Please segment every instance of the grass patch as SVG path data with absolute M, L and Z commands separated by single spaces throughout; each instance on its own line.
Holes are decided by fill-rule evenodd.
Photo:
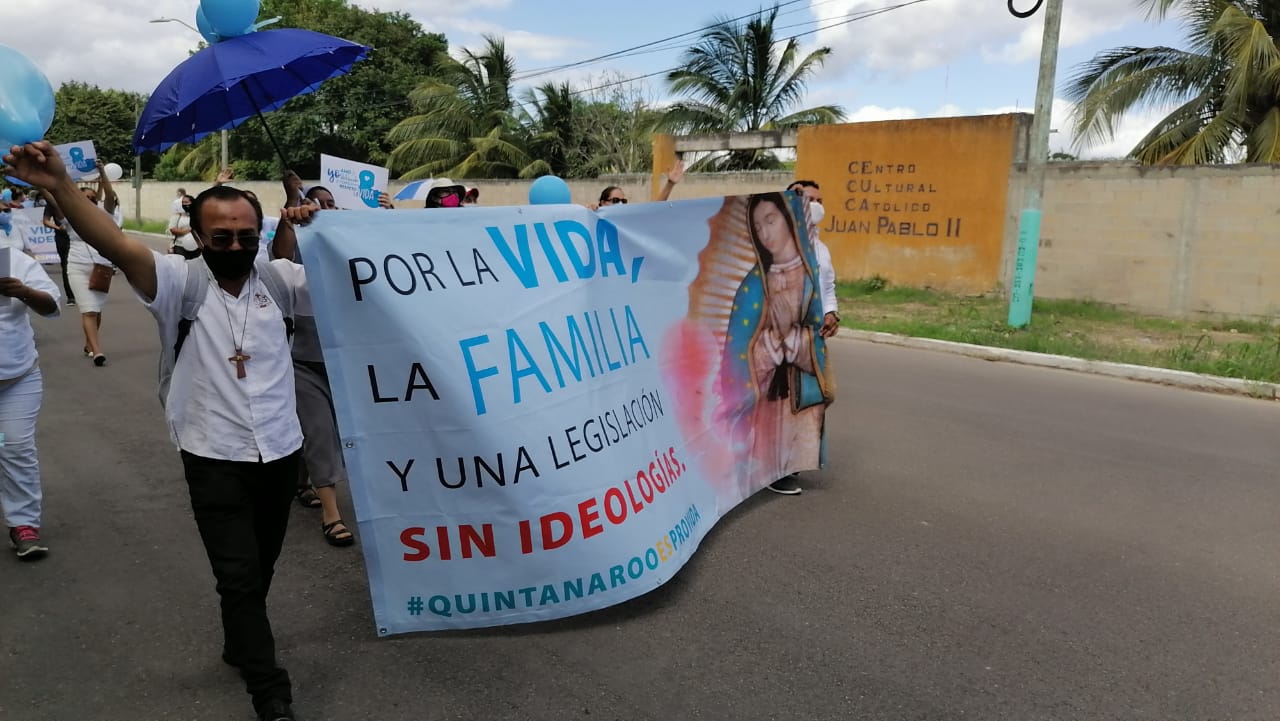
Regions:
M 843 326 L 895 334 L 1172 369 L 1265 382 L 1280 382 L 1280 328 L 1258 321 L 1180 320 L 1139 314 L 1108 304 L 1093 301 L 1035 300 L 1031 324 L 1019 330 L 1007 326 L 1007 300 L 991 296 L 962 296 L 926 289 L 892 286 L 880 278 L 837 284 Z
M 163 234 L 167 233 L 168 225 L 167 221 L 161 221 L 145 220 L 140 223 L 133 219 L 126 219 L 123 227 L 127 230 L 151 233 Z

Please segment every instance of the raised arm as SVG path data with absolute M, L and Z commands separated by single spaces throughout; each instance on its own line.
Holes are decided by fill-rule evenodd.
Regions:
M 114 192 L 111 181 L 107 176 L 104 166 L 101 160 L 97 160 L 96 165 L 98 172 L 98 195 L 102 202 L 102 206 L 108 214 L 114 214 L 118 204 L 118 198 Z
M 284 207 L 289 208 L 295 207 L 301 204 L 303 195 L 302 190 L 303 184 L 299 176 L 293 170 L 286 170 L 282 178 L 282 183 L 286 198 Z
M 21 146 L 13 146 L 4 157 L 5 173 L 14 176 L 48 191 L 68 221 L 76 230 L 82 239 L 122 270 L 132 286 L 148 299 L 154 299 L 157 288 L 154 254 L 145 244 L 129 237 L 116 225 L 111 215 L 92 204 L 79 190 L 69 176 L 59 155 L 48 141 L 42 141 Z
M 678 158 L 668 171 L 663 186 L 658 194 L 655 198 L 655 201 L 666 201 L 670 196 L 676 184 L 682 181 L 685 173 L 685 167 L 682 159 Z
M 284 259 L 297 262 L 297 241 L 295 229 L 295 225 L 308 225 L 319 210 L 318 206 L 308 204 L 297 207 L 287 207 L 281 209 L 279 223 L 272 245 L 272 254 L 274 259 Z

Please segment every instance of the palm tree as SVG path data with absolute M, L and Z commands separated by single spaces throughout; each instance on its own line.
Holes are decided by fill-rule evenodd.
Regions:
M 560 84 L 546 83 L 534 89 L 527 90 L 522 98 L 523 106 L 518 115 L 522 124 L 530 133 L 529 149 L 532 154 L 546 162 L 550 173 L 563 177 L 572 177 L 585 165 L 584 156 L 587 145 L 587 135 L 584 118 L 584 103 L 578 99 L 569 83 L 565 82 Z
M 1187 49 L 1164 47 L 1120 47 L 1102 52 L 1078 68 L 1065 93 L 1075 104 L 1076 147 L 1081 147 L 1113 137 L 1118 121 L 1131 110 L 1177 104 L 1130 152 L 1131 157 L 1148 164 L 1191 164 L 1228 162 L 1242 155 L 1249 162 L 1280 162 L 1280 52 L 1274 39 L 1280 31 L 1280 0 L 1139 0 L 1152 16 L 1162 19 L 1174 13 L 1182 17 Z
M 421 82 L 408 96 L 416 114 L 403 120 L 391 129 L 387 139 L 398 144 L 390 155 L 390 167 L 407 179 L 444 175 L 456 178 L 486 177 L 492 178 L 533 177 L 550 172 L 547 163 L 529 158 L 527 132 L 516 119 L 511 87 L 515 66 L 501 39 L 486 36 L 485 48 L 479 53 L 463 49 L 461 60 L 441 57 L 439 75 Z
M 690 98 L 673 104 L 663 115 L 660 128 L 680 134 L 790 129 L 801 125 L 833 123 L 844 120 L 844 111 L 840 106 L 828 105 L 793 111 L 801 101 L 809 78 L 819 69 L 832 49 L 823 46 L 802 57 L 796 38 L 775 38 L 774 25 L 779 9 L 776 4 L 770 11 L 762 10 L 744 23 L 721 19 L 704 30 L 697 43 L 683 53 L 681 67 L 666 77 L 672 93 Z M 736 170 L 776 167 L 780 164 L 772 152 L 749 150 L 708 157 L 694 166 L 698 169 Z

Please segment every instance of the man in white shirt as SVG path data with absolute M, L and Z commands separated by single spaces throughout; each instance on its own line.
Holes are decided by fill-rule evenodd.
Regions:
M 823 337 L 833 337 L 839 329 L 838 303 L 835 290 L 835 273 L 829 249 L 819 237 L 819 226 L 825 214 L 821 196 L 820 187 L 817 182 L 810 180 L 796 180 L 786 190 L 802 193 L 807 200 L 809 231 L 819 266 L 819 277 L 824 319 L 820 332 Z
M 113 220 L 90 203 L 71 181 L 57 152 L 44 140 L 5 156 L 6 172 L 50 191 L 79 236 L 121 269 L 138 296 L 157 320 L 162 348 L 174 348 L 177 342 L 188 272 L 210 273 L 204 299 L 177 353 L 164 409 L 171 436 L 180 451 L 195 518 L 217 582 L 224 633 L 223 661 L 240 669 L 260 721 L 293 721 L 290 676 L 276 661 L 274 640 L 266 610 L 266 598 L 285 533 L 297 476 L 302 437 L 295 406 L 293 369 L 284 316 L 254 266 L 263 221 L 261 207 L 238 189 L 216 186 L 200 194 L 191 205 L 190 229 L 202 248 L 202 257 L 190 263 L 176 255 L 162 255 L 122 233 Z M 272 263 L 298 312 L 311 313 L 302 267 L 286 260 Z

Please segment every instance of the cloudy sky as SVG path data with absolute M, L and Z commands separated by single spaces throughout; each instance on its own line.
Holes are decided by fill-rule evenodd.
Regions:
M 844 107 L 851 121 L 1031 110 L 1034 100 L 1043 11 L 1028 21 L 1010 16 L 1004 0 L 926 0 L 861 19 L 867 12 L 903 4 L 909 0 L 782 0 L 776 30 L 780 36 L 798 35 L 807 48 L 826 45 L 834 52 L 810 88 L 807 104 L 834 103 Z M 727 0 L 648 0 L 611 3 L 601 0 L 354 0 L 361 7 L 407 12 L 428 29 L 444 33 L 453 47 L 479 47 L 484 34 L 500 35 L 530 82 L 569 79 L 584 88 L 605 78 L 646 76 L 640 89 L 657 103 L 668 99 L 661 73 L 678 65 L 680 53 L 707 23 L 747 13 L 760 6 Z M 198 0 L 42 0 L 40 14 L 24 15 L 21 25 L 10 23 L 0 27 L 0 41 L 28 54 L 55 84 L 74 79 L 108 87 L 147 92 L 192 49 L 199 37 L 178 23 L 150 23 L 165 16 L 193 23 Z M 1066 0 L 1059 68 L 1059 84 L 1098 50 L 1123 45 L 1179 44 L 1176 22 L 1149 22 L 1134 0 Z M 1085 157 L 1122 156 L 1145 131 L 1155 114 L 1147 113 L 1121 126 L 1114 142 L 1085 150 Z M 1068 102 L 1055 103 L 1053 145 L 1056 150 L 1071 143 Z M 560 71 L 554 68 L 682 35 L 636 52 Z M 66 33 L 66 18 L 76 18 L 76 27 L 93 29 L 92 35 Z M 1035 0 L 1014 0 L 1022 8 Z

